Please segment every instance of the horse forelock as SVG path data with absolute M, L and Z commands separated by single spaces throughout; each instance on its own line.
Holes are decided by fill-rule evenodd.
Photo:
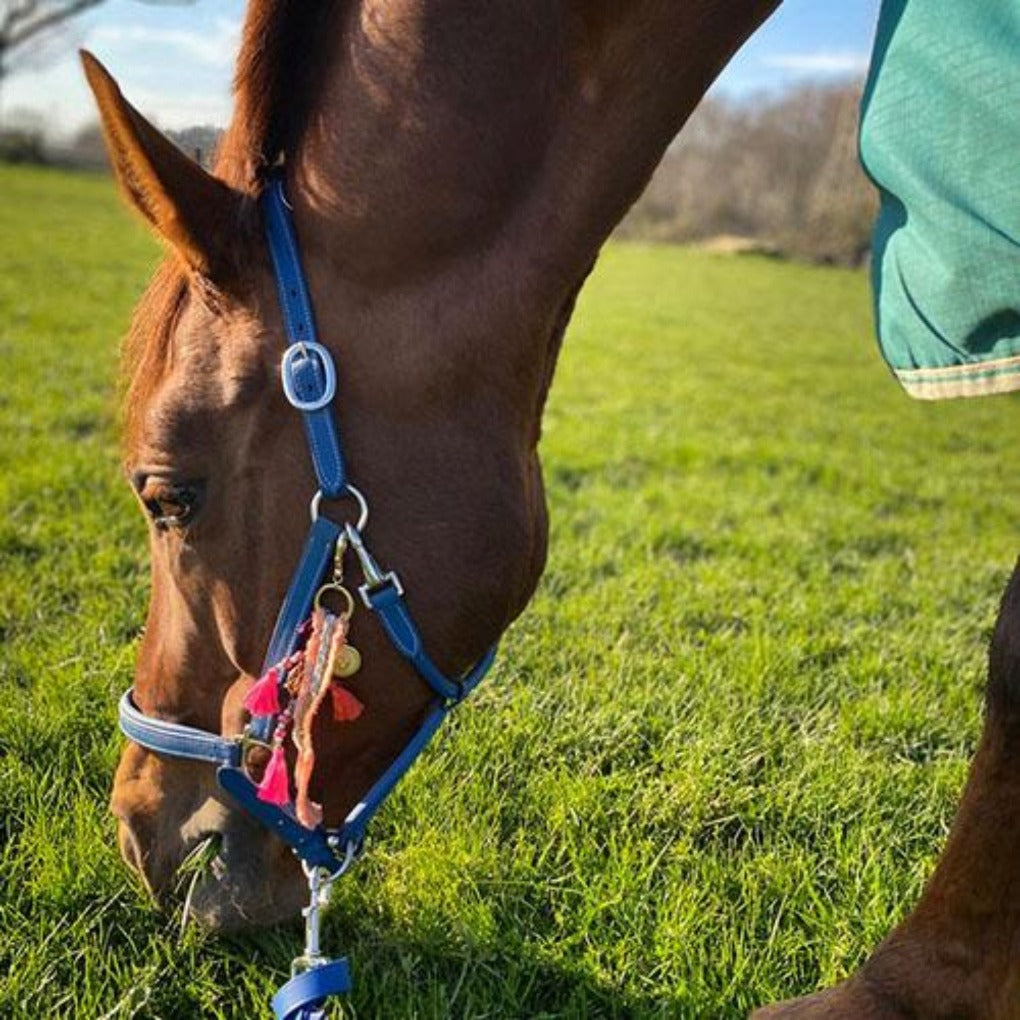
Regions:
M 123 346 L 121 363 L 123 400 L 122 407 L 124 441 L 129 447 L 138 434 L 143 410 L 148 406 L 150 397 L 167 372 L 171 357 L 171 338 L 188 290 L 187 273 L 175 258 L 169 256 L 157 270 L 143 298 L 137 306 Z

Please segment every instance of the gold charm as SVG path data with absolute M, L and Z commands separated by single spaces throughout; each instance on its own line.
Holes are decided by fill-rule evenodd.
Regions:
M 344 644 L 338 651 L 332 672 L 335 678 L 344 679 L 352 676 L 361 669 L 362 659 L 360 653 L 355 647 L 349 644 Z

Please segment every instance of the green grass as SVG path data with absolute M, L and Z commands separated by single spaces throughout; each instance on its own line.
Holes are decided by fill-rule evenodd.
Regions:
M 835 981 L 852 969 L 914 902 L 944 837 L 976 741 L 987 637 L 1016 548 L 1020 481 L 1020 403 L 1010 398 L 926 406 L 904 398 L 875 353 L 863 275 L 670 249 L 614 246 L 607 251 L 579 306 L 552 394 L 543 445 L 553 524 L 551 562 L 535 602 L 506 638 L 494 676 L 450 726 L 378 819 L 369 856 L 337 890 L 326 943 L 352 957 L 357 989 L 342 1015 L 365 1018 L 739 1017 L 752 1005 Z M 299 942 L 298 927 L 232 940 L 190 931 L 178 945 L 175 918 L 155 912 L 120 862 L 105 804 L 118 751 L 114 701 L 128 681 L 147 591 L 144 528 L 119 475 L 114 399 L 117 341 L 157 254 L 153 243 L 121 212 L 107 180 L 7 169 L 0 171 L 0 690 L 0 1015 L 14 1017 L 259 1017 Z

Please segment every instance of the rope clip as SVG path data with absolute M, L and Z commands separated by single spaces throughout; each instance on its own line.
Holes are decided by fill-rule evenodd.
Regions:
M 399 577 L 394 571 L 384 571 L 376 561 L 367 548 L 358 528 L 348 522 L 345 527 L 345 536 L 358 559 L 365 581 L 358 589 L 360 597 L 367 608 L 372 609 L 371 596 L 380 588 L 388 584 L 392 585 L 398 595 L 403 597 L 404 589 Z

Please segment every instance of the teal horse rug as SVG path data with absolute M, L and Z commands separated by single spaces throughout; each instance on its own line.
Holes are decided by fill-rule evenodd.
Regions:
M 1020 0 L 953 0 L 952 4 L 923 0 L 884 0 L 862 112 L 860 158 L 880 192 L 881 206 L 874 237 L 872 270 L 877 327 L 883 355 L 910 396 L 926 399 L 987 395 L 1020 389 Z

